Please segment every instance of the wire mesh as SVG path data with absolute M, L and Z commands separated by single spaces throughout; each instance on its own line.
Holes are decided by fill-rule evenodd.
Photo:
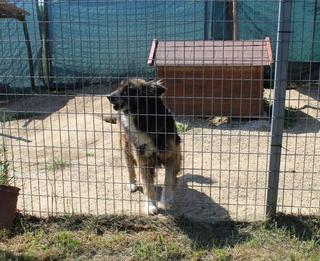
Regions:
M 0 56 L 3 62 L 0 66 L 1 110 L 1 139 L 7 150 L 11 183 L 20 188 L 19 209 L 24 212 L 42 216 L 70 213 L 97 214 L 143 214 L 145 198 L 141 191 L 131 193 L 126 189 L 129 184 L 127 164 L 119 143 L 119 137 L 125 130 L 117 124 L 110 123 L 117 114 L 106 97 L 125 79 L 137 77 L 149 80 L 162 78 L 167 89 L 163 101 L 173 112 L 181 142 L 182 162 L 172 210 L 159 212 L 209 221 L 232 219 L 241 220 L 260 220 L 265 218 L 271 135 L 270 131 L 273 88 L 274 62 L 271 66 L 263 64 L 265 57 L 270 58 L 267 48 L 255 49 L 260 40 L 266 47 L 266 36 L 270 38 L 270 47 L 275 57 L 278 10 L 278 1 L 255 1 L 251 0 L 225 1 L 172 0 L 70 1 L 9 1 L 30 13 L 26 16 L 33 58 L 35 90 L 31 90 L 27 51 L 21 21 L 7 17 L 0 20 Z M 319 6 L 317 1 L 295 0 L 293 4 L 292 26 L 293 30 L 289 53 L 289 79 L 286 94 L 283 143 L 279 189 L 278 210 L 290 213 L 318 213 L 320 208 L 320 180 L 319 103 L 320 93 L 319 74 Z M 156 192 L 159 201 L 164 184 L 164 169 L 160 168 L 155 178 Z M 153 39 L 159 40 L 151 67 L 147 64 Z M 138 174 L 137 185 L 142 186 L 142 180 Z M 0 18 L 5 13 L 0 5 Z M 137 166 L 135 172 L 142 174 Z

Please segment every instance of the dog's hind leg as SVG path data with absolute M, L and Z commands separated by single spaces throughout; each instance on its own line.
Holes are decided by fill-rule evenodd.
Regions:
M 143 183 L 144 187 L 145 205 L 145 213 L 151 215 L 153 215 L 157 213 L 157 209 L 155 205 L 156 194 L 155 191 L 154 185 L 155 169 L 154 167 L 150 167 L 149 168 L 147 164 L 140 164 L 141 176 Z

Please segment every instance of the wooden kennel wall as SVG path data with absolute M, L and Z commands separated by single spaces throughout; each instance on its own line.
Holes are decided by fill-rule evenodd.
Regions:
M 167 88 L 164 98 L 165 104 L 177 115 L 216 116 L 255 117 L 262 114 L 263 98 L 263 83 L 264 67 L 272 64 L 272 52 L 269 37 L 263 40 L 227 41 L 160 41 L 154 40 L 151 47 L 148 64 L 156 66 L 157 79 L 163 79 Z

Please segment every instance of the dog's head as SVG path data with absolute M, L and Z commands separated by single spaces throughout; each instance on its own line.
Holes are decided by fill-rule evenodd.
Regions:
M 160 81 L 152 81 L 146 82 L 145 80 L 137 78 L 128 79 L 121 82 L 117 89 L 108 95 L 107 97 L 112 105 L 113 103 L 113 108 L 117 111 L 122 111 L 128 113 L 149 113 L 154 111 L 156 107 L 159 102 L 162 104 L 160 97 L 164 92 L 165 88 Z

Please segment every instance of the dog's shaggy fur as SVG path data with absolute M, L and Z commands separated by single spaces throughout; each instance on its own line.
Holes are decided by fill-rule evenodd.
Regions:
M 122 81 L 117 89 L 107 96 L 110 102 L 118 113 L 119 117 L 119 122 L 123 131 L 121 135 L 121 146 L 124 151 L 129 174 L 129 183 L 128 187 L 131 192 L 137 191 L 135 165 L 139 168 L 144 187 L 144 192 L 146 199 L 146 205 L 145 209 L 148 214 L 153 214 L 157 213 L 157 209 L 155 205 L 156 198 L 154 185 L 155 171 L 157 167 L 165 166 L 165 181 L 164 186 L 159 204 L 161 208 L 168 209 L 172 205 L 174 194 L 174 190 L 176 183 L 176 176 L 180 170 L 181 160 L 181 151 L 180 144 L 181 140 L 177 133 L 175 122 L 171 114 L 165 107 L 160 96 L 164 93 L 165 89 L 161 82 L 157 81 L 153 81 L 147 82 L 142 79 L 130 79 Z

